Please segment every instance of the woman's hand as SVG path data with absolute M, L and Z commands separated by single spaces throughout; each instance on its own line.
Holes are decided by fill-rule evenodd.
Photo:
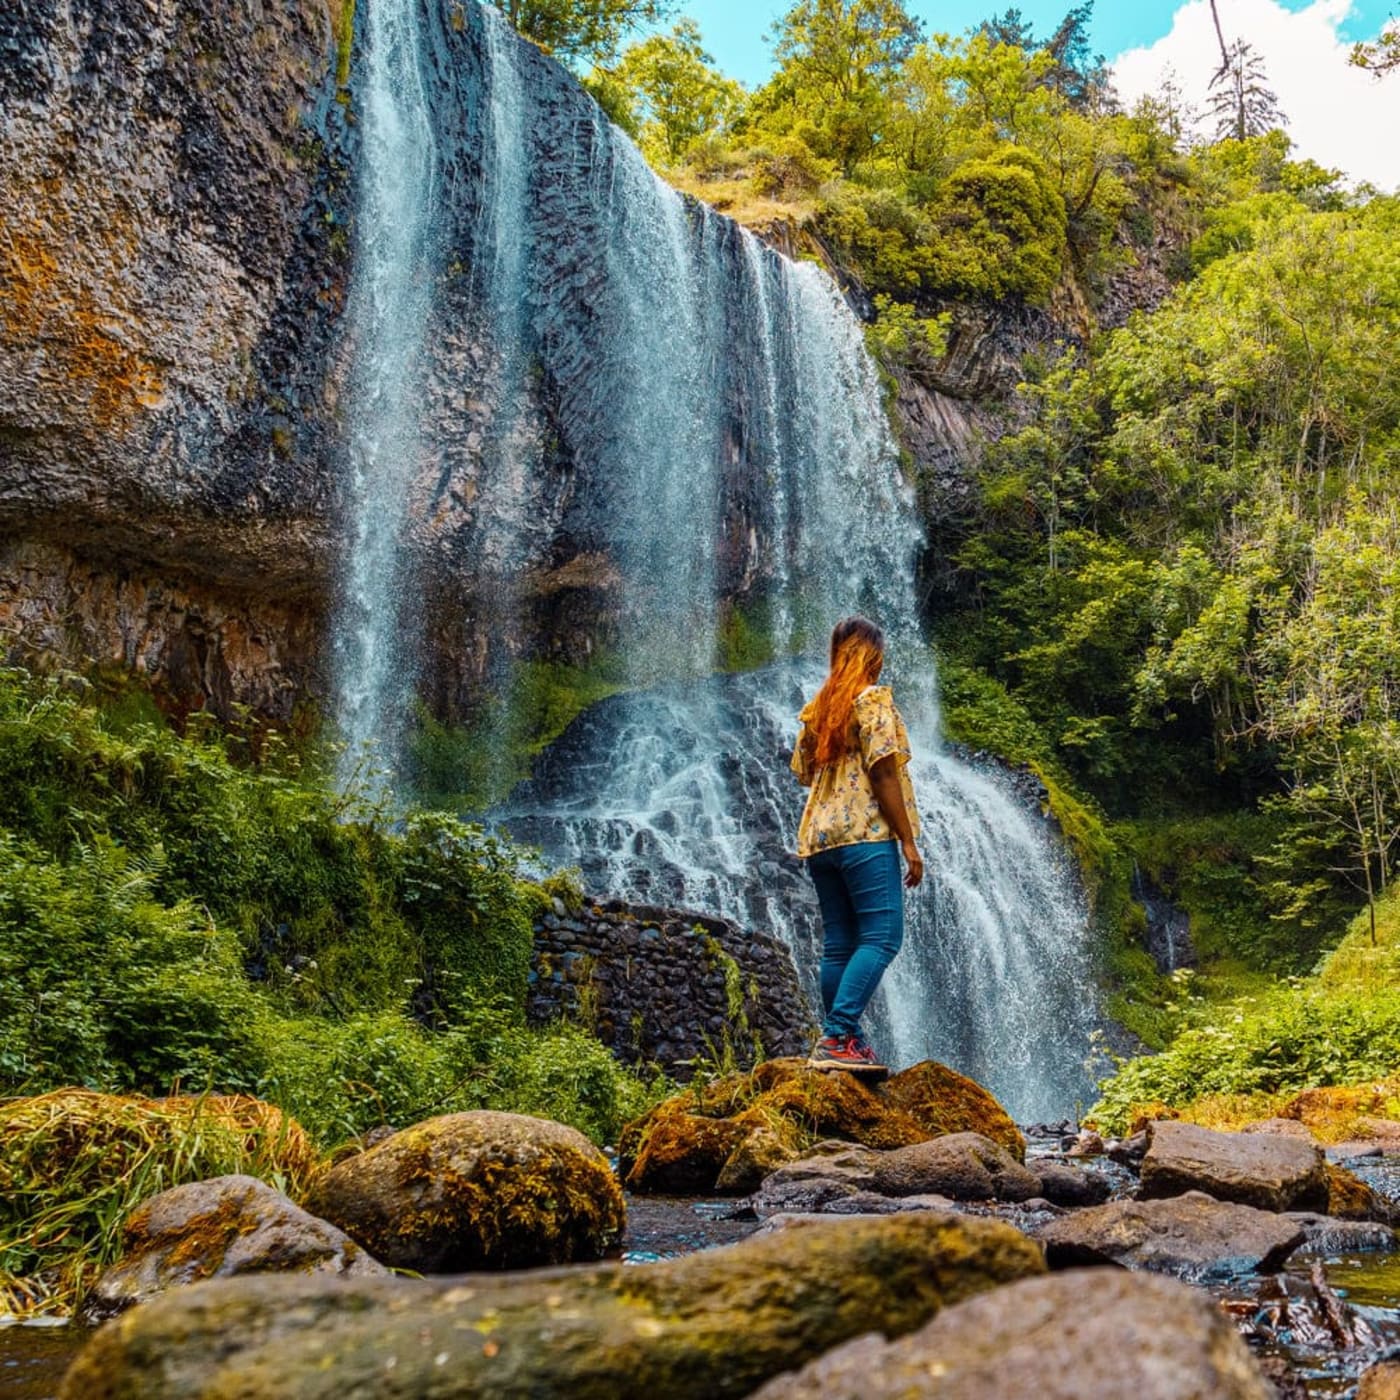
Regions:
M 916 888 L 922 881 L 924 872 L 924 863 L 918 848 L 912 840 L 906 840 L 901 843 L 901 849 L 906 865 L 904 881 L 905 888 Z

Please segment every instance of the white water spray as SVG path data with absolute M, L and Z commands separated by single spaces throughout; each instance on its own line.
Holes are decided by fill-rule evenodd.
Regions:
M 343 784 L 362 779 L 367 758 L 374 773 L 392 767 L 398 734 L 412 696 L 411 653 L 401 645 L 404 605 L 401 548 L 409 486 L 420 454 L 415 397 L 424 331 L 431 307 L 434 273 L 431 258 L 436 153 L 425 88 L 418 20 L 413 0 L 372 0 L 364 10 L 364 60 L 358 95 L 363 144 L 362 181 L 354 229 L 355 272 L 349 314 L 354 357 L 350 410 L 350 547 L 342 589 L 336 663 L 337 718 L 345 747 L 339 776 Z

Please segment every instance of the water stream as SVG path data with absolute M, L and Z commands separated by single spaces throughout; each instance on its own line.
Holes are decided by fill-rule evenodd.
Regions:
M 363 401 L 355 436 L 360 508 L 349 575 L 340 711 L 351 744 L 377 736 L 388 752 L 411 678 L 396 640 L 415 618 L 402 601 L 406 473 L 415 457 L 441 457 L 439 474 L 474 511 L 470 567 L 495 578 L 494 613 L 517 648 L 526 626 L 521 579 L 571 551 L 610 561 L 619 600 L 610 635 L 630 691 L 594 708 L 546 755 L 503 817 L 552 860 L 578 863 L 598 893 L 662 898 L 780 932 L 813 982 L 818 932 L 812 895 L 790 852 L 801 793 L 787 773 L 796 710 L 821 680 L 820 656 L 832 622 L 856 609 L 880 619 L 892 641 L 889 674 L 912 731 L 931 879 L 912 903 L 905 948 L 887 981 L 878 1022 L 885 1052 L 900 1064 L 933 1054 L 984 1080 L 1021 1118 L 1064 1117 L 1086 1095 L 1088 1034 L 1094 1022 L 1084 903 L 1060 840 L 1002 773 L 970 766 L 941 743 L 933 662 L 920 637 L 913 571 L 923 538 L 858 322 L 824 270 L 783 258 L 747 231 L 672 190 L 557 68 L 516 38 L 494 9 L 468 4 L 462 12 L 472 63 L 433 51 L 456 41 L 433 4 L 372 0 L 368 5 L 364 197 L 360 213 L 355 320 Z M 463 313 L 485 345 L 486 369 L 472 384 L 446 384 L 437 363 L 438 399 L 482 402 L 485 430 L 473 447 L 425 441 L 415 419 L 414 366 L 431 316 L 431 342 L 449 339 L 442 296 L 430 307 L 424 271 L 440 222 L 471 288 Z M 737 637 L 772 663 L 738 677 L 716 673 Z M 473 204 L 469 217 L 434 213 L 434 186 Z M 462 73 L 457 89 L 422 89 L 423 49 L 434 72 Z M 562 482 L 547 501 L 541 483 L 561 460 Z
M 420 29 L 415 5 L 405 0 L 377 0 L 363 8 L 363 56 L 357 94 L 363 154 L 349 319 L 354 358 L 349 410 L 350 514 L 351 546 L 346 555 L 335 656 L 337 720 L 346 745 L 340 778 L 350 782 L 373 749 L 381 769 L 392 762 L 399 721 L 413 692 L 401 641 L 406 589 L 400 545 L 408 487 L 420 452 L 414 390 L 432 294 L 430 255 L 437 159 L 428 105 Z

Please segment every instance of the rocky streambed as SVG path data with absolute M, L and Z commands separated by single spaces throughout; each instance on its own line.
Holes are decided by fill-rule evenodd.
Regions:
M 82 1316 L 104 1327 L 0 1328 L 0 1390 L 23 1400 L 213 1395 L 233 1384 L 246 1396 L 607 1394 L 611 1396 L 891 1398 L 895 1395 L 1097 1397 L 1382 1397 L 1399 1392 L 1390 1359 L 1400 1355 L 1400 1257 L 1393 1228 L 1400 1160 L 1362 1143 L 1324 1152 L 1298 1118 L 1270 1120 L 1235 1134 L 1159 1120 L 1124 1142 L 1058 1128 L 1023 1133 L 978 1085 L 928 1061 L 878 1087 L 781 1060 L 685 1091 L 627 1127 L 613 1162 L 561 1125 L 491 1113 L 449 1115 L 393 1134 L 329 1167 L 297 1205 L 251 1177 L 221 1178 L 162 1192 L 127 1219 L 124 1256 L 89 1290 Z M 424 1274 L 394 1278 L 384 1265 Z

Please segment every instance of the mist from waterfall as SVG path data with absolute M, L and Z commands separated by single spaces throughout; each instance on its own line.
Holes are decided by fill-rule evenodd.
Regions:
M 349 316 L 353 360 L 348 411 L 350 547 L 341 584 L 335 654 L 337 721 L 344 747 L 338 775 L 343 786 L 355 781 L 382 785 L 393 765 L 399 733 L 412 698 L 411 648 L 402 645 L 405 608 L 402 539 L 409 488 L 420 454 L 415 393 L 433 289 L 431 258 L 436 149 L 426 93 L 420 28 L 414 0 L 373 0 L 363 8 L 364 56 L 358 83 L 359 122 L 363 140 L 362 175 L 354 228 L 354 267 Z
M 474 567 L 496 579 L 498 615 L 515 617 L 549 543 L 540 525 L 547 461 L 568 463 L 557 497 L 577 514 L 573 543 L 617 572 L 615 641 L 630 690 L 590 708 L 545 755 L 497 818 L 555 862 L 580 865 L 590 891 L 716 912 L 784 936 L 813 992 L 820 930 L 810 884 L 791 852 L 803 794 L 787 771 L 798 709 L 820 682 L 829 627 L 852 610 L 876 616 L 891 640 L 887 673 L 911 728 L 929 879 L 911 902 L 905 946 L 885 981 L 876 1031 L 897 1064 L 933 1055 L 984 1081 L 1023 1119 L 1065 1116 L 1089 1087 L 1084 1062 L 1094 1018 L 1084 902 L 1061 841 L 1002 771 L 967 764 L 941 742 L 933 660 L 919 633 L 913 574 L 922 536 L 860 327 L 833 280 L 816 265 L 785 259 L 748 232 L 662 183 L 632 144 L 488 6 L 462 11 L 479 59 L 435 117 L 471 143 L 473 215 L 452 230 L 471 291 L 467 315 L 487 342 L 487 365 L 465 394 L 486 403 L 481 438 L 471 450 L 443 445 L 440 477 L 470 476 Z M 353 740 L 385 736 L 410 701 L 392 637 L 413 617 L 399 599 L 406 464 L 434 448 L 414 435 L 410 382 L 429 312 L 421 270 L 431 238 L 432 141 L 423 136 L 409 0 L 367 0 L 366 178 L 354 315 L 365 409 L 355 434 L 361 513 L 350 576 L 351 629 L 342 659 L 341 720 Z M 740 676 L 719 673 L 736 596 L 747 636 L 776 659 Z

